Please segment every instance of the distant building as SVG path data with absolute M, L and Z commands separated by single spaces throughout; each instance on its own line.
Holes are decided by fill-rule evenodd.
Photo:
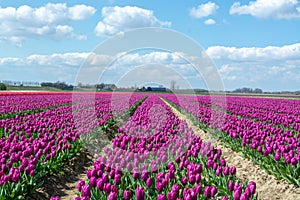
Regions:
M 117 88 L 118 87 L 114 84 L 106 84 L 102 83 L 100 84 L 96 84 L 95 86 L 97 90 L 116 90 Z
M 7 80 L 4 80 L 0 81 L 0 82 L 5 84 L 7 86 L 36 86 L 40 87 L 42 85 L 38 82 L 24 81 L 15 81 Z
M 166 92 L 167 90 L 167 88 L 163 87 L 148 87 L 150 91 L 155 92 Z

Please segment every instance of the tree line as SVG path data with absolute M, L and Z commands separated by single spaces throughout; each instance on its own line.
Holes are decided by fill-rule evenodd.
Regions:
M 73 90 L 74 86 L 72 85 L 67 84 L 64 82 L 60 82 L 58 81 L 54 83 L 50 82 L 42 82 L 41 85 L 43 87 L 52 87 L 63 90 Z
M 234 93 L 251 93 L 262 94 L 263 92 L 263 90 L 259 88 L 251 89 L 253 88 L 242 87 L 244 88 L 238 88 L 232 91 Z

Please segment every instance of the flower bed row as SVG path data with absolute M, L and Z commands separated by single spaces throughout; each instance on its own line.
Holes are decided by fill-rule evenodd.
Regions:
M 207 199 L 211 198 L 230 199 L 255 199 L 255 192 L 256 186 L 254 182 L 242 184 L 235 177 L 236 167 L 227 165 L 220 149 L 216 149 L 209 143 L 203 142 L 200 137 L 194 135 L 193 131 L 188 127 L 185 121 L 179 120 L 165 103 L 159 99 L 157 95 L 151 95 L 136 111 L 129 121 L 124 124 L 119 130 L 119 134 L 112 141 L 112 149 L 105 148 L 104 155 L 99 157 L 94 163 L 94 168 L 87 171 L 88 182 L 78 181 L 78 189 L 80 196 L 74 199 L 85 199 L 156 199 Z
M 89 133 L 97 127 L 106 125 L 106 121 L 110 121 L 113 117 L 112 113 L 113 111 L 110 107 L 109 97 L 104 96 L 101 100 L 97 100 L 93 103 L 96 105 L 84 110 L 90 102 L 84 102 L 70 106 L 64 106 L 31 115 L 17 116 L 13 118 L 4 120 L 0 120 L 0 129 L 2 133 L 0 140 L 0 199 L 17 199 L 26 194 L 31 194 L 39 187 L 43 184 L 42 177 L 54 173 L 58 173 L 63 165 L 65 163 L 79 152 L 84 142 L 80 139 L 82 135 Z M 135 95 L 129 104 L 123 102 L 122 98 L 118 98 L 117 103 L 124 105 L 122 111 L 130 110 L 130 107 L 134 105 L 137 101 L 141 99 L 142 95 Z M 91 116 L 96 110 L 97 114 Z
M 297 131 L 295 132 L 300 132 L 300 111 L 299 100 L 274 99 L 268 98 L 257 98 L 235 97 L 219 97 L 220 101 L 221 102 L 226 100 L 226 108 L 221 108 L 223 107 L 222 103 L 218 103 L 217 100 L 212 106 L 211 98 L 208 96 L 198 96 L 197 100 L 199 104 L 206 107 L 220 109 L 225 112 L 231 115 L 235 115 L 241 117 L 264 123 L 270 125 L 274 127 L 282 128 L 283 130 L 287 129 L 291 129 Z M 213 97 L 214 99 L 218 99 L 218 97 Z M 191 100 L 191 98 L 187 98 Z
M 300 134 L 294 132 L 289 130 L 284 131 L 283 129 L 274 127 L 270 125 L 228 114 L 221 111 L 212 109 L 208 107 L 204 107 L 199 104 L 197 109 L 191 109 L 188 105 L 195 99 L 192 97 L 185 97 L 185 101 L 179 102 L 174 95 L 165 95 L 163 96 L 180 110 L 182 109 L 190 115 L 198 125 L 228 144 L 234 151 L 241 151 L 245 157 L 250 158 L 254 163 L 258 164 L 268 172 L 273 174 L 279 179 L 284 179 L 297 186 L 300 186 L 299 175 L 300 177 L 300 156 L 299 152 L 300 148 Z M 220 124 L 220 119 L 223 117 L 223 123 Z M 211 120 L 212 115 L 213 117 L 218 120 Z

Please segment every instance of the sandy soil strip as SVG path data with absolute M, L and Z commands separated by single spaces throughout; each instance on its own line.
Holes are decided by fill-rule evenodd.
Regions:
M 175 108 L 170 104 L 162 99 L 171 109 L 177 117 L 182 120 L 185 120 L 190 128 L 193 130 L 195 134 L 200 136 L 203 141 L 210 142 L 217 148 L 220 148 L 225 159 L 229 166 L 236 166 L 237 170 L 237 178 L 243 182 L 255 181 L 257 185 L 257 190 L 259 199 L 272 200 L 300 200 L 300 189 L 288 183 L 284 180 L 278 180 L 272 175 L 270 175 L 262 169 L 257 165 L 253 164 L 250 160 L 243 158 L 241 154 L 234 152 L 229 148 L 225 147 L 221 142 L 214 139 L 208 134 L 196 126 L 194 124 L 188 117 L 181 113 Z
M 80 155 L 71 160 L 68 164 L 66 164 L 62 170 L 64 172 L 61 174 L 56 174 L 45 178 L 43 187 L 37 190 L 32 197 L 28 196 L 25 197 L 26 200 L 49 200 L 51 196 L 60 196 L 62 200 L 72 200 L 76 197 L 78 192 L 77 188 L 77 184 L 80 179 L 87 180 L 86 173 L 87 169 L 91 169 L 93 165 L 93 158 L 87 150 L 82 150 Z

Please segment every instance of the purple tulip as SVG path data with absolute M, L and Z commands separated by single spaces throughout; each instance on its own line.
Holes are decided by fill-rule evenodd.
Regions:
M 168 192 L 168 200 L 176 200 L 177 195 L 173 192 L 171 191 L 172 192 Z
M 135 171 L 133 173 L 133 177 L 135 180 L 139 178 L 140 176 L 139 172 Z
M 196 172 L 200 174 L 202 173 L 202 166 L 203 165 L 199 164 L 197 165 L 196 166 Z
M 214 197 L 216 195 L 218 191 L 217 187 L 213 186 L 211 188 L 211 196 Z
M 281 157 L 280 153 L 276 153 L 274 157 L 275 160 L 278 161 L 279 161 Z
M 218 167 L 216 171 L 216 175 L 219 176 L 221 175 L 222 169 L 221 169 Z
M 252 195 L 255 194 L 256 188 L 256 183 L 252 181 L 251 180 L 248 184 L 248 186 Z
M 294 156 L 291 160 L 291 164 L 293 165 L 297 165 L 298 163 L 298 161 Z
M 230 175 L 229 174 L 229 167 L 225 166 L 223 169 L 222 173 L 226 176 Z
M 81 193 L 82 191 L 82 196 L 85 197 L 91 198 L 89 197 L 91 197 L 91 193 L 90 188 L 88 185 L 84 185 L 83 187 L 82 185 L 82 189 Z
M 136 190 L 136 196 L 137 200 L 144 200 L 144 196 L 145 194 L 144 189 L 141 185 L 140 187 L 137 187 Z
M 234 187 L 234 191 L 238 191 L 236 190 L 240 191 L 241 194 L 242 192 L 242 186 L 239 184 L 235 184 Z
M 104 183 L 101 178 L 98 178 L 96 183 L 96 187 L 100 190 L 102 191 L 104 186 Z
M 195 190 L 196 194 L 201 194 L 202 190 L 202 185 L 196 185 Z
M 146 182 L 146 186 L 150 188 L 152 185 L 152 181 L 151 177 L 149 177 Z
M 120 185 L 121 183 L 121 175 L 120 174 L 116 174 L 114 177 L 114 181 L 116 185 Z
M 170 176 L 170 180 L 171 178 L 172 180 L 176 178 L 175 175 L 175 170 L 171 169 L 169 172 Z
M 50 200 L 60 200 L 60 197 L 58 196 L 51 196 Z
M 262 146 L 258 146 L 257 149 L 258 152 L 261 152 L 262 150 Z
M 237 167 L 234 166 L 230 167 L 230 171 L 231 175 L 234 175 L 236 172 L 236 168 Z
M 211 187 L 209 186 L 205 186 L 204 191 L 204 195 L 208 198 L 212 197 L 211 192 Z
M 124 190 L 123 195 L 124 200 L 130 200 L 130 199 L 132 195 L 130 190 Z
M 142 180 L 146 181 L 147 180 L 149 176 L 149 172 L 146 170 L 145 169 L 142 173 Z
M 179 194 L 180 190 L 180 186 L 176 184 L 172 186 L 172 193 L 173 191 L 176 195 L 177 197 Z
M 213 165 L 213 169 L 216 171 L 218 167 L 218 164 L 214 162 Z
M 196 182 L 199 183 L 201 182 L 201 174 L 197 174 L 195 177 Z
M 189 176 L 189 180 L 190 184 L 193 184 L 191 185 L 195 184 L 196 180 L 195 174 L 194 176 L 193 174 Z
M 110 183 L 104 183 L 103 190 L 106 194 L 109 194 L 111 191 L 111 187 Z
M 96 182 L 97 180 L 94 176 L 90 178 L 90 186 L 92 187 L 96 187 L 97 182 L 96 184 Z
M 87 170 L 87 174 L 86 172 L 88 178 L 90 179 L 92 176 L 92 170 Z
M 206 165 L 208 168 L 212 168 L 214 164 L 215 163 L 211 160 L 208 160 L 206 164 Z
M 114 178 L 115 174 L 115 170 L 113 169 L 112 168 L 109 174 L 112 179 Z
M 166 196 L 163 194 L 159 194 L 157 198 L 157 200 L 166 200 Z
M 110 185 L 111 191 L 112 192 L 118 193 L 118 188 L 114 185 Z
M 104 174 L 103 173 L 102 178 L 103 183 L 108 183 L 109 179 L 108 174 Z
M 115 192 L 111 192 L 108 197 L 108 200 L 117 200 L 118 196 L 119 195 Z
M 228 184 L 228 189 L 229 191 L 233 191 L 234 189 L 234 184 L 231 180 Z
M 81 180 L 79 180 L 77 186 L 78 191 L 81 192 L 82 188 L 82 186 L 86 185 L 85 184 L 85 181 Z
M 249 197 L 247 195 L 243 194 L 241 194 L 240 199 L 241 200 L 249 200 Z
M 183 185 L 186 185 L 188 182 L 188 178 L 184 177 L 183 176 L 181 181 Z
M 221 158 L 220 161 L 221 166 L 226 166 L 226 162 L 224 158 Z
M 233 195 L 234 200 L 239 200 L 241 196 L 241 191 L 239 190 L 235 190 L 234 193 L 234 197 Z

